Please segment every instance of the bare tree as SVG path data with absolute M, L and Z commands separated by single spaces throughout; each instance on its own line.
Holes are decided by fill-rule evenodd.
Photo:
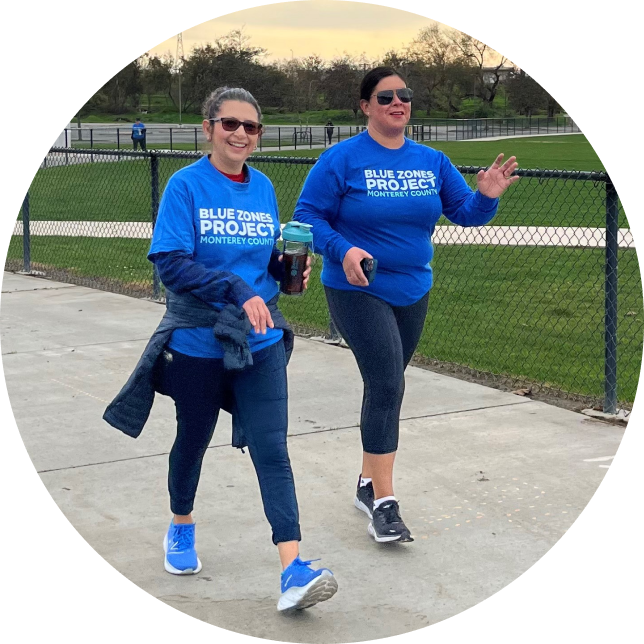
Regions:
M 484 43 L 470 36 L 459 31 L 453 30 L 449 37 L 456 47 L 463 62 L 474 68 L 476 72 L 472 95 L 477 96 L 485 103 L 492 104 L 496 95 L 502 75 L 501 71 L 508 59 L 502 55 L 497 63 L 486 67 L 486 63 L 500 55 Z

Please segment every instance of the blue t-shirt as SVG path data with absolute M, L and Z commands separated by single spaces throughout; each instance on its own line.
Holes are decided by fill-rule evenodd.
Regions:
M 242 278 L 250 288 L 266 302 L 275 296 L 279 290 L 277 282 L 267 271 L 273 248 L 281 233 L 275 191 L 269 179 L 259 171 L 247 166 L 248 180 L 243 183 L 234 182 L 212 166 L 208 157 L 204 158 L 176 172 L 169 180 L 161 200 L 149 254 L 177 251 L 190 253 L 193 260 L 212 270 L 230 272 Z M 175 329 L 169 343 L 170 348 L 190 356 L 214 358 L 222 358 L 224 354 L 220 343 L 215 339 L 212 328 Z M 249 335 L 249 345 L 253 353 L 280 340 L 283 334 L 281 330 L 267 328 L 266 334 L 256 334 L 252 329 Z M 225 306 L 226 302 L 210 302 L 219 311 Z
M 436 224 L 442 213 L 454 223 L 464 226 L 476 226 L 488 223 L 496 213 L 499 201 L 473 191 L 444 153 L 406 139 L 402 147 L 395 150 L 385 148 L 365 132 L 337 144 L 323 153 L 308 175 L 294 212 L 294 220 L 313 225 L 314 250 L 325 257 L 321 277 L 323 284 L 334 289 L 363 291 L 374 295 L 395 306 L 407 306 L 417 301 L 426 294 L 433 284 L 431 261 L 433 257 L 431 238 Z M 375 278 L 368 287 L 352 286 L 347 280 L 342 265 L 345 254 L 354 245 L 368 252 L 379 261 Z
M 142 123 L 135 123 L 132 127 L 132 135 L 134 139 L 143 139 L 145 135 L 144 134 L 143 130 L 145 129 L 145 125 Z

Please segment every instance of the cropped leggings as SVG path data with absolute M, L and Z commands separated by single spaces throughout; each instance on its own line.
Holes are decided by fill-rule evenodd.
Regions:
M 283 341 L 276 343 L 253 354 L 253 365 L 239 372 L 224 371 L 222 359 L 191 357 L 167 348 L 160 360 L 159 391 L 174 399 L 177 418 L 177 435 L 170 453 L 168 482 L 171 510 L 174 514 L 186 515 L 192 512 L 203 460 L 214 431 L 225 395 L 232 394 L 258 480 L 265 513 L 272 529 L 273 543 L 301 540 L 298 508 L 292 471 L 287 449 L 287 401 L 286 359 Z
M 399 419 L 405 386 L 404 372 L 418 344 L 423 328 L 428 306 L 429 293 L 409 306 L 395 307 L 376 297 L 362 291 L 345 291 L 324 287 L 332 320 L 354 354 L 364 383 L 364 390 L 360 423 L 363 451 L 372 454 L 387 454 L 397 451 L 399 432 Z

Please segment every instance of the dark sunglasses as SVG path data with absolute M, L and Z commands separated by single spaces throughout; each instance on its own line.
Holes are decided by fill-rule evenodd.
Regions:
M 209 119 L 211 123 L 221 122 L 223 130 L 229 132 L 236 132 L 241 124 L 248 135 L 257 135 L 261 133 L 263 126 L 262 124 L 250 121 L 241 121 L 233 117 L 223 117 L 225 118 Z
M 393 101 L 394 93 L 395 92 L 400 101 L 404 103 L 410 103 L 413 97 L 413 90 L 409 88 L 403 88 L 395 90 L 384 90 L 374 94 L 377 98 L 378 105 L 389 105 Z

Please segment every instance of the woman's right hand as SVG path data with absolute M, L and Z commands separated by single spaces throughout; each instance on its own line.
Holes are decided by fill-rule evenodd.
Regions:
M 366 258 L 372 259 L 372 255 L 365 251 L 357 247 L 352 247 L 346 253 L 342 263 L 343 268 L 348 282 L 352 285 L 365 287 L 369 285 L 369 283 L 360 265 L 361 261 Z
M 274 324 L 272 320 L 270 312 L 263 299 L 259 296 L 254 296 L 245 302 L 242 306 L 243 309 L 246 313 L 256 334 L 266 334 L 266 327 L 274 328 Z

